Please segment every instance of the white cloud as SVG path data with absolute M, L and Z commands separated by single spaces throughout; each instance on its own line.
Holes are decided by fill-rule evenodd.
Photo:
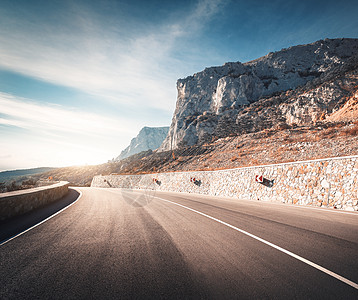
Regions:
M 99 163 L 116 156 L 127 146 L 131 138 L 136 135 L 141 124 L 150 126 L 157 122 L 158 117 L 152 116 L 153 120 L 141 119 L 145 112 L 159 110 L 167 113 L 169 122 L 175 103 L 176 95 L 175 82 L 180 74 L 186 74 L 185 70 L 191 69 L 196 62 L 192 60 L 179 61 L 173 53 L 193 49 L 193 44 L 187 44 L 191 37 L 197 36 L 206 24 L 217 12 L 222 1 L 199 1 L 192 11 L 183 11 L 179 16 L 175 12 L 162 23 L 140 31 L 124 26 L 125 20 L 107 20 L 89 8 L 74 6 L 72 10 L 56 14 L 56 24 L 51 16 L 41 16 L 23 7 L 23 17 L 19 17 L 17 12 L 8 13 L 0 7 L 0 68 L 6 69 L 61 86 L 71 87 L 96 96 L 99 101 L 111 101 L 110 107 L 125 107 L 124 111 L 134 112 L 130 119 L 119 110 L 117 119 L 68 107 L 26 99 L 0 92 L 0 150 L 0 169 L 4 169 L 41 166 L 60 166 L 89 163 Z M 198 52 L 197 58 L 203 56 Z
M 193 35 L 200 31 L 207 21 L 218 11 L 221 1 L 199 1 L 194 10 L 186 13 L 184 17 L 167 22 L 140 34 L 132 35 L 126 35 L 124 30 L 118 31 L 115 26 L 124 26 L 119 22 L 110 25 L 93 11 L 76 6 L 76 12 L 63 16 L 61 24 L 45 23 L 25 20 L 18 20 L 16 25 L 0 27 L 0 67 L 57 84 L 75 88 L 101 97 L 109 101 L 120 102 L 125 105 L 132 106 L 138 106 L 144 109 L 149 107 L 161 109 L 171 113 L 174 108 L 176 94 L 175 83 L 179 69 L 191 62 L 178 62 L 171 55 L 173 50 L 188 45 L 181 45 L 179 39 Z M 6 20 L 6 16 L 2 15 L 3 23 L 11 24 L 11 20 Z
M 45 132 L 49 135 L 56 131 L 65 134 L 79 134 L 93 137 L 112 136 L 119 136 L 122 134 L 127 134 L 133 123 L 133 121 L 123 119 L 114 119 L 91 113 L 61 107 L 61 106 L 34 102 L 27 99 L 17 98 L 8 94 L 0 92 L 0 113 L 4 115 L 0 120 L 0 124 L 5 125 L 9 125 L 25 129 Z
M 56 105 L 39 103 L 0 92 L 0 150 L 0 170 L 41 166 L 61 166 L 102 163 L 118 155 L 127 145 L 131 138 L 137 134 L 135 121 L 122 118 L 116 119 L 93 113 L 85 112 Z

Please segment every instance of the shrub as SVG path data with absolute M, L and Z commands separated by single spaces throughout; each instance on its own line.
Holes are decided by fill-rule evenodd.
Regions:
M 357 136 L 358 134 L 358 125 L 355 125 L 350 128 L 348 128 L 344 130 L 340 133 L 340 135 L 345 136 Z

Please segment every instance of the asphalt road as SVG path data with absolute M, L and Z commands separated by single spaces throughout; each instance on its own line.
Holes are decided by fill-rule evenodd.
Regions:
M 185 194 L 159 192 L 153 193 L 114 189 L 79 188 L 83 195 L 74 203 L 79 194 L 73 191 L 47 212 L 48 216 L 72 202 L 71 206 L 39 225 L 0 246 L 0 299 L 258 299 L 358 299 L 358 213 L 346 212 L 240 200 Z M 28 228 L 40 219 L 32 222 L 29 214 L 26 218 L 0 225 L 0 240 L 5 240 L 24 229 L 25 223 Z M 47 217 L 42 211 L 42 219 Z

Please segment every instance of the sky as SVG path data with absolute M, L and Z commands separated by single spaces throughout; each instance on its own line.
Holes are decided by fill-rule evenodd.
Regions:
M 358 38 L 358 1 L 306 1 L 274 0 L 270 1 L 192 0 L 171 1 L 103 0 L 94 1 L 76 0 L 0 0 L 0 171 L 38 167 L 54 167 L 99 164 L 118 156 L 144 126 L 169 126 L 176 103 L 176 81 L 201 71 L 206 67 L 222 65 L 227 62 L 235 61 L 246 62 L 275 51 L 295 45 L 311 43 L 324 38 Z

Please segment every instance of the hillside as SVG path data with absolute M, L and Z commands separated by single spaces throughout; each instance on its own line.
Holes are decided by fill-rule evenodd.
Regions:
M 279 163 L 323 158 L 358 155 L 358 122 L 340 122 L 334 123 L 322 122 L 313 127 L 297 126 L 285 129 L 269 129 L 257 132 L 222 138 L 210 143 L 178 149 L 172 151 L 156 152 L 148 151 L 137 154 L 118 162 L 113 162 L 95 166 L 61 168 L 48 172 L 37 177 L 45 179 L 49 176 L 53 176 L 54 180 L 65 180 L 70 181 L 72 185 L 89 186 L 93 177 L 100 174 L 107 175 L 114 173 L 119 174 L 136 174 L 179 171 L 223 169 Z
M 337 39 L 320 41 L 307 45 L 291 47 L 244 64 L 238 63 L 230 63 L 220 67 L 209 68 L 185 79 L 178 80 L 178 99 L 169 133 L 159 149 L 145 151 L 120 160 L 97 166 L 63 168 L 45 173 L 42 177 L 52 176 L 56 180 L 67 180 L 76 185 L 90 185 L 93 175 L 120 174 L 132 174 L 200 170 L 213 170 L 343 156 L 358 155 L 358 39 Z
M 0 172 L 0 181 L 3 182 L 7 182 L 18 179 L 20 177 L 38 174 L 50 171 L 55 169 L 56 168 L 46 167 L 43 167 L 39 168 L 25 169 L 6 171 Z
M 132 139 L 129 146 L 123 150 L 120 154 L 115 160 L 118 161 L 140 152 L 150 150 L 154 150 L 160 147 L 160 146 L 164 140 L 168 133 L 169 127 L 143 127 L 140 131 L 136 137 Z
M 345 102 L 345 98 L 350 95 L 357 82 L 356 74 L 352 79 L 349 71 L 357 69 L 358 39 L 326 39 L 309 44 L 291 47 L 265 56 L 250 62 L 244 63 L 237 62 L 227 63 L 219 67 L 211 67 L 186 78 L 177 80 L 177 102 L 168 136 L 160 147 L 162 151 L 209 142 L 214 138 L 224 137 L 230 134 L 239 134 L 257 131 L 274 126 L 290 126 L 295 123 L 308 126 L 319 120 L 321 116 L 333 113 Z M 270 101 L 262 100 L 270 97 Z
M 32 188 L 36 186 L 36 184 L 41 184 L 32 176 L 37 176 L 37 178 L 41 177 L 43 173 L 55 170 L 57 168 L 45 167 L 39 168 L 25 169 L 6 171 L 0 172 L 0 193 L 14 191 L 16 190 Z

